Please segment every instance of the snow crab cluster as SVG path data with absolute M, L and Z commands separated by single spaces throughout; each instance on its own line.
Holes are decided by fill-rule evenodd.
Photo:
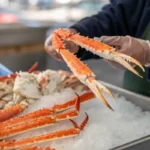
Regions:
M 18 73 L 7 76 L 0 77 L 0 109 L 8 108 L 17 104 L 23 104 L 28 106 L 28 105 L 32 104 L 37 100 L 39 100 L 42 96 L 51 94 L 55 92 L 59 92 L 65 88 L 70 87 L 75 91 L 80 91 L 89 89 L 81 83 L 76 77 L 69 72 L 60 70 L 54 71 L 56 70 L 46 70 L 41 72 L 39 71 L 34 71 L 34 70 L 37 65 L 37 63 L 35 63 L 31 68 L 35 68 L 33 69 L 31 69 L 27 72 L 18 72 Z

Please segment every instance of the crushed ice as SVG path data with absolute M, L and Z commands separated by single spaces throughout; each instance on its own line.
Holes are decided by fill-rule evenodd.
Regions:
M 115 111 L 113 112 L 104 106 L 101 101 L 95 98 L 94 100 L 81 104 L 81 109 L 79 117 L 74 119 L 79 125 L 85 117 L 85 111 L 89 116 L 89 121 L 87 125 L 83 131 L 81 131 L 80 135 L 73 138 L 69 138 L 47 142 L 40 145 L 49 146 L 55 148 L 58 150 L 93 150 L 91 149 L 98 150 L 108 150 L 115 147 L 150 134 L 150 112 L 142 112 L 141 108 L 135 105 L 128 101 L 122 96 L 118 96 L 118 94 L 115 94 L 115 100 L 111 99 L 109 96 L 105 95 L 105 97 L 111 105 Z M 28 109 L 24 113 L 30 112 L 44 107 L 50 107 L 55 104 L 62 103 L 69 100 L 75 96 L 74 92 L 70 89 L 67 89 L 60 93 L 55 93 L 49 96 L 45 96 L 40 100 L 38 101 Z M 39 129 L 27 132 L 12 138 L 18 139 L 38 135 L 44 134 L 55 131 L 72 127 L 72 124 L 68 121 L 61 121 L 55 125 L 51 125 L 42 129 Z

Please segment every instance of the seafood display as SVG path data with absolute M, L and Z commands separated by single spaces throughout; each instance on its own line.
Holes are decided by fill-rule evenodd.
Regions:
M 105 44 L 95 40 L 75 34 L 69 32 L 63 29 L 57 29 L 53 34 L 52 43 L 57 52 L 61 55 L 69 67 L 73 74 L 65 71 L 59 70 L 51 70 L 39 71 L 35 70 L 38 64 L 34 64 L 28 72 L 23 72 L 21 71 L 8 76 L 0 77 L 0 99 L 1 97 L 0 106 L 1 107 L 0 114 L 0 130 L 1 128 L 0 137 L 1 140 L 0 145 L 0 149 L 4 150 L 19 149 L 23 150 L 28 149 L 46 149 L 54 149 L 49 147 L 43 148 L 38 147 L 37 144 L 58 139 L 77 136 L 83 130 L 87 123 L 89 118 L 87 113 L 85 118 L 79 126 L 75 121 L 71 120 L 79 116 L 80 110 L 80 103 L 88 101 L 96 97 L 101 100 L 108 108 L 113 109 L 106 100 L 102 93 L 104 92 L 113 97 L 113 94 L 104 86 L 100 82 L 96 80 L 96 75 L 84 64 L 73 54 L 66 49 L 64 44 L 62 40 L 67 40 L 75 43 L 87 49 L 93 53 L 98 55 L 103 58 L 117 62 L 121 64 L 135 74 L 141 77 L 137 71 L 127 62 L 133 63 L 137 65 L 144 71 L 144 69 L 140 63 L 133 58 L 121 53 L 117 52 L 111 47 Z M 57 104 L 50 108 L 49 107 L 37 110 L 20 116 L 19 114 L 27 108 L 34 104 L 37 100 L 40 102 L 42 97 L 46 95 L 50 95 L 55 92 L 58 92 L 68 87 L 72 88 L 74 92 L 79 91 L 86 91 L 87 92 L 81 95 L 77 94 L 75 98 L 63 104 Z M 47 127 L 45 126 L 53 125 L 64 120 L 69 120 L 73 125 L 73 127 L 69 129 L 61 130 L 27 138 L 18 140 L 7 140 L 7 138 L 24 133 L 24 132 L 37 129 Z M 49 37 L 45 43 L 45 48 L 48 53 L 49 51 Z M 74 107 L 74 110 L 67 110 L 73 107 Z

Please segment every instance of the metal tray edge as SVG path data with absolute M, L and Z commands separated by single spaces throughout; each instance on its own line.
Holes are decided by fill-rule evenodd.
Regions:
M 126 97 L 124 98 L 130 99 L 131 103 L 132 101 L 133 103 L 141 106 L 143 110 L 147 110 L 150 111 L 150 98 L 146 96 L 141 95 L 133 92 L 131 92 L 122 88 L 116 86 L 102 81 L 100 81 L 103 85 L 110 89 L 112 92 L 120 94 L 121 95 Z M 124 144 L 113 148 L 109 150 L 121 150 L 136 149 L 133 147 L 137 147 L 136 146 L 146 142 L 149 141 L 150 141 L 150 135 L 147 135 L 147 136 L 140 138 Z M 146 150 L 148 149 L 144 149 L 142 150 Z M 149 147 L 148 150 L 150 149 Z
M 129 99 L 130 101 L 136 105 L 140 106 L 141 107 L 143 111 L 150 111 L 150 97 L 138 94 L 124 89 L 108 83 L 106 82 L 101 81 L 99 80 L 102 84 L 112 91 L 112 92 L 117 93 L 125 97 L 126 97 L 127 101 Z

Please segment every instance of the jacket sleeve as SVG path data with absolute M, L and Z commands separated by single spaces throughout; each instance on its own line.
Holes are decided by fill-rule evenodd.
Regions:
M 90 17 L 86 17 L 70 27 L 76 29 L 80 34 L 81 35 L 86 36 L 90 38 L 97 37 L 104 35 L 108 36 L 121 35 L 121 36 L 128 35 L 135 37 L 137 37 L 141 36 L 141 35 L 147 23 L 144 19 L 144 23 L 143 22 L 144 17 L 143 15 L 145 6 L 147 2 L 147 0 L 140 0 L 142 1 L 134 0 L 110 0 L 110 2 L 108 5 L 104 6 L 102 10 L 95 15 L 94 15 Z M 100 58 L 88 51 L 84 51 L 86 50 L 82 48 L 81 47 L 77 55 L 77 56 L 83 60 L 90 59 L 95 59 Z M 141 28 L 141 23 L 143 24 L 145 23 L 145 26 L 143 25 Z

